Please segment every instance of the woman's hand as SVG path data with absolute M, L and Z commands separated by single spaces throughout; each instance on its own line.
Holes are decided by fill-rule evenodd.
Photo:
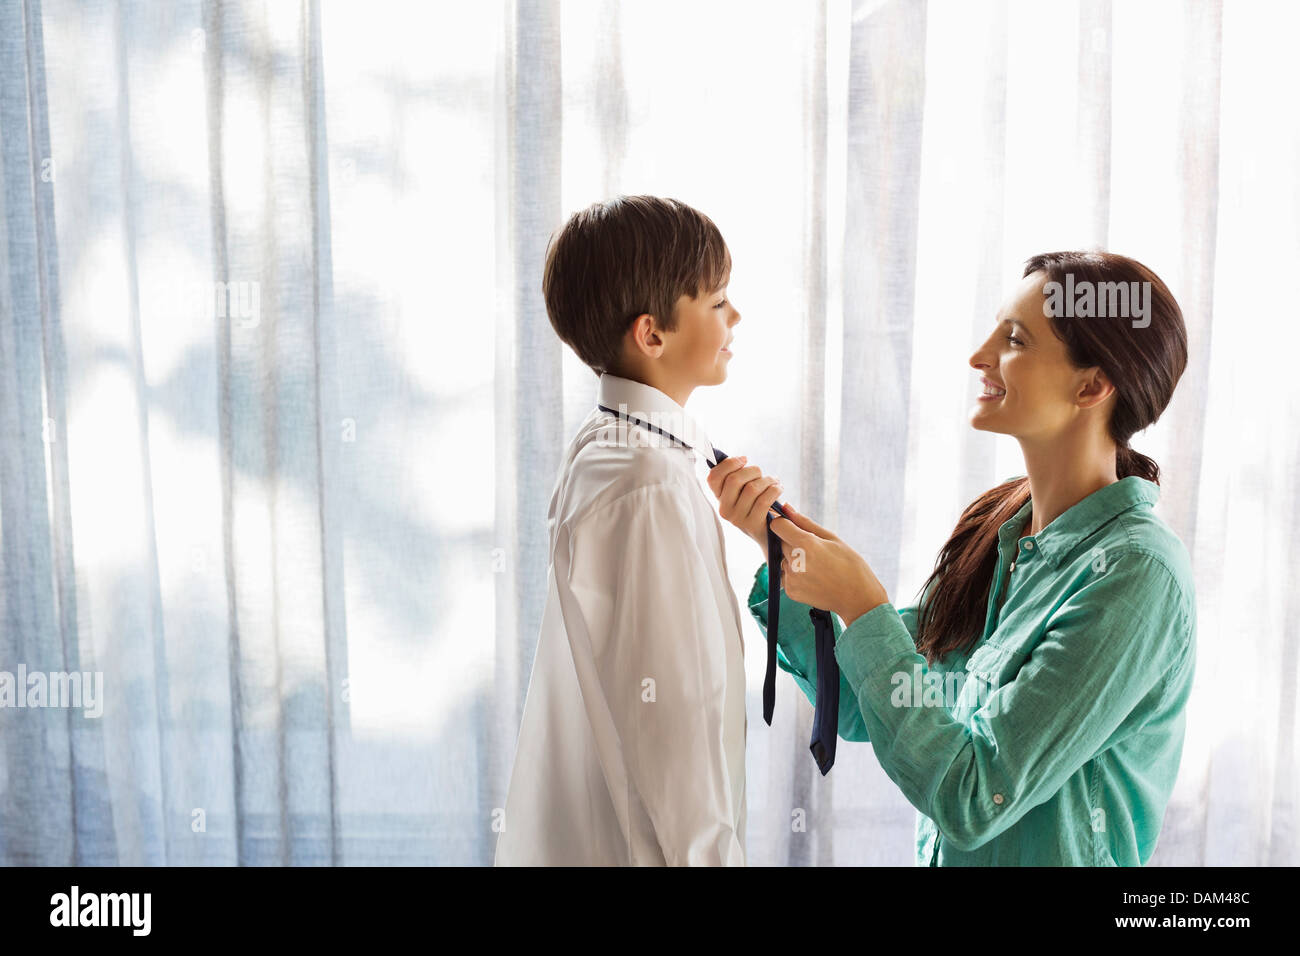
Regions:
M 783 540 L 783 556 L 780 572 L 781 585 L 791 599 L 810 606 L 830 610 L 838 614 L 847 626 L 863 614 L 888 601 L 888 596 L 866 561 L 833 533 L 800 514 L 786 503 L 787 518 L 775 518 L 771 524 L 773 531 Z M 769 567 L 769 589 L 772 571 Z
M 783 490 L 778 478 L 762 475 L 758 466 L 748 466 L 745 456 L 725 459 L 710 470 L 707 479 L 710 488 L 718 499 L 720 516 L 742 530 L 766 552 L 767 545 L 766 514 Z

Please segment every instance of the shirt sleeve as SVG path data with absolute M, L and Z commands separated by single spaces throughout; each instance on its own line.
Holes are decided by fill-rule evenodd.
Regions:
M 744 865 L 744 851 L 737 833 L 724 735 L 724 710 L 727 699 L 727 642 L 741 639 L 726 627 L 705 559 L 696 543 L 699 536 L 686 488 L 666 482 L 629 492 L 587 517 L 570 535 L 566 589 L 572 600 L 560 599 L 575 661 L 590 660 L 590 673 L 578 664 L 579 678 L 592 727 L 613 731 L 596 734 L 607 781 L 617 807 L 639 799 L 652 824 L 667 865 Z M 630 827 L 626 810 L 620 809 L 620 819 Z M 744 701 L 744 686 L 731 691 Z
M 779 594 L 781 603 L 779 632 L 777 638 L 777 662 L 779 667 L 790 674 L 811 705 L 816 706 L 816 671 L 815 628 L 809 615 L 811 607 L 790 598 L 780 589 Z M 847 741 L 866 742 L 870 740 L 869 729 L 863 718 L 858 699 L 843 668 L 841 667 L 838 724 L 838 736 Z M 748 599 L 749 608 L 763 634 L 767 634 L 769 592 L 768 564 L 764 563 L 756 572 L 753 586 Z M 909 634 L 915 635 L 917 605 L 903 608 L 898 614 Z M 832 625 L 838 643 L 844 627 L 837 615 L 831 614 Z
M 1079 768 L 1127 732 L 1140 726 L 1161 703 L 1171 675 L 1183 663 L 1191 644 L 1195 608 L 1176 577 L 1155 555 L 1132 551 L 1118 557 L 1064 600 L 1046 623 L 1044 636 L 1008 682 L 997 685 L 1002 676 L 1016 668 L 1006 649 L 987 644 L 976 649 L 967 662 L 968 681 L 979 680 L 988 694 L 966 722 L 956 722 L 947 706 L 896 706 L 891 703 L 895 673 L 927 674 L 924 657 L 916 653 L 912 638 L 892 604 L 881 605 L 852 623 L 836 646 L 837 656 L 854 689 L 879 762 L 916 808 L 929 817 L 955 849 L 972 850 L 1001 834 L 1034 807 L 1050 799 Z

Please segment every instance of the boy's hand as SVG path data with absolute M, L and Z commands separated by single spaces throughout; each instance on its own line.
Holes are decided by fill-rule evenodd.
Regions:
M 741 457 L 726 459 L 710 470 L 707 480 L 710 488 L 718 499 L 720 516 L 742 530 L 765 551 L 767 546 L 767 530 L 766 515 L 772 504 L 777 501 L 783 489 L 778 478 L 763 476 L 758 466 L 747 466 L 747 458 Z

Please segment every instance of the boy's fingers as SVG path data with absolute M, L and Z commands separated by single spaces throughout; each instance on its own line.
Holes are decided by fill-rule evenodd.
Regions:
M 710 475 L 717 475 L 724 476 L 737 469 L 743 467 L 747 464 L 747 458 L 744 456 L 737 456 L 733 457 L 729 457 L 718 463 L 710 470 Z
M 752 515 L 756 502 L 764 495 L 770 493 L 773 487 L 779 488 L 779 480 L 771 475 L 748 482 L 745 486 L 737 501 L 737 511 L 745 516 L 746 521 Z
M 744 456 L 733 458 L 728 458 L 719 463 L 713 468 L 709 472 L 706 480 L 716 497 L 720 497 L 724 481 L 731 474 L 738 469 L 743 468 L 747 462 Z
M 724 482 L 719 498 L 719 513 L 725 519 L 734 522 L 739 519 L 743 519 L 745 512 L 737 509 L 737 504 L 740 494 L 744 491 L 747 484 L 758 470 L 757 468 L 745 468 L 734 472 Z
M 747 466 L 729 474 L 723 481 L 720 501 L 728 507 L 734 507 L 737 499 L 747 483 L 761 476 L 761 470 L 756 466 Z
M 783 489 L 779 481 L 775 482 L 757 498 L 751 511 L 758 509 L 765 515 L 769 511 L 780 496 Z
M 744 462 L 733 459 L 727 459 L 712 470 L 707 477 L 708 483 L 715 496 L 721 500 L 725 494 L 726 480 L 737 471 L 744 467 Z

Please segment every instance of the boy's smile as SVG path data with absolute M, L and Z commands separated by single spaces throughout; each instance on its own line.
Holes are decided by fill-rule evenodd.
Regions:
M 726 296 L 727 289 L 725 283 L 719 290 L 694 298 L 681 296 L 676 305 L 677 329 L 665 335 L 664 350 L 659 363 L 679 387 L 690 388 L 720 384 L 726 380 L 728 364 L 733 355 L 729 347 L 734 339 L 732 328 L 742 317 Z

